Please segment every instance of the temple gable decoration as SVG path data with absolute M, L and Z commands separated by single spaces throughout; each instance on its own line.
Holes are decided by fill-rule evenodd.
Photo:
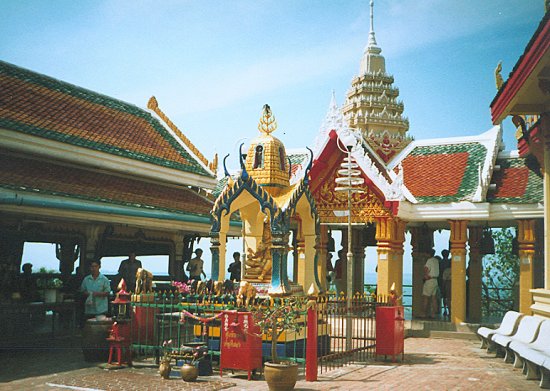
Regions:
M 252 140 L 246 154 L 240 153 L 241 172 L 236 179 L 228 176 L 225 186 L 219 195 L 211 212 L 213 221 L 211 233 L 213 268 L 213 278 L 222 279 L 225 272 L 225 239 L 231 215 L 238 212 L 243 226 L 242 231 L 246 258 L 243 263 L 243 280 L 257 285 L 266 286 L 271 295 L 284 295 L 299 291 L 313 284 L 321 289 L 317 272 L 316 245 L 319 233 L 319 220 L 314 200 L 309 190 L 308 176 L 311 165 L 307 167 L 302 178 L 290 184 L 291 168 L 292 164 L 281 141 L 272 135 L 278 126 L 269 105 L 264 105 L 258 128 L 261 135 Z M 287 257 L 291 228 L 305 243 L 297 275 L 292 285 L 287 274 Z

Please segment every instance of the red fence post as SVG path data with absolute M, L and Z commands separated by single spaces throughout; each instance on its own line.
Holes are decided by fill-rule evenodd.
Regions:
M 306 381 L 317 381 L 318 369 L 318 334 L 317 311 L 317 304 L 315 299 L 313 299 L 308 301 L 307 308 L 307 328 L 306 351 Z

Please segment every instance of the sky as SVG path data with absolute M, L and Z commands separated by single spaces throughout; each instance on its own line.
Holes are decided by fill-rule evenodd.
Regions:
M 160 107 L 210 161 L 216 152 L 222 157 L 229 152 L 228 169 L 238 168 L 237 149 L 239 144 L 258 136 L 257 125 L 263 104 L 269 103 L 280 127 L 274 134 L 290 149 L 312 145 L 327 110 L 333 89 L 340 106 L 358 70 L 361 57 L 368 40 L 369 24 L 369 2 L 365 0 L 216 0 L 77 0 L 2 0 L 0 31 L 0 59 L 8 62 L 145 108 L 149 97 L 156 96 Z M 481 134 L 492 127 L 489 105 L 496 93 L 494 70 L 500 60 L 505 81 L 544 14 L 544 0 L 375 0 L 374 25 L 377 42 L 386 60 L 386 71 L 393 75 L 410 122 L 409 135 L 417 139 Z M 504 139 L 508 150 L 515 149 L 514 130 L 509 123 L 504 123 Z

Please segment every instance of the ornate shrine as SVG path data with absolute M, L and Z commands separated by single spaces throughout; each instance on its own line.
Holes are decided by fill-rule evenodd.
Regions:
M 213 278 L 217 279 L 225 273 L 225 241 L 229 219 L 233 213 L 238 213 L 243 224 L 242 233 L 246 255 L 243 265 L 243 281 L 266 287 L 271 295 L 284 295 L 301 292 L 312 285 L 317 292 L 321 289 L 317 267 L 316 244 L 318 240 L 319 222 L 316 207 L 309 189 L 308 167 L 300 177 L 292 176 L 292 164 L 287 158 L 285 147 L 272 133 L 276 130 L 277 124 L 269 106 L 265 104 L 258 126 L 261 135 L 251 141 L 246 157 L 241 153 L 239 158 L 241 167 L 238 177 L 232 179 L 226 171 L 227 183 L 216 200 L 212 213 L 214 222 L 211 231 L 213 263 Z M 291 228 L 294 228 L 296 236 L 302 243 L 298 248 L 300 262 L 294 286 L 290 284 L 287 273 L 287 258 Z

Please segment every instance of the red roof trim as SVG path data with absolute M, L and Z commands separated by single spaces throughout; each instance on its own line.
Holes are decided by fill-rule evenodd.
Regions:
M 331 130 L 328 134 L 329 140 L 325 147 L 321 152 L 318 158 L 314 160 L 310 173 L 311 183 L 310 191 L 315 194 L 322 181 L 315 180 L 320 177 L 320 176 L 323 171 L 328 170 L 327 162 L 334 153 L 343 155 L 344 153 L 337 147 L 338 136 L 335 130 Z M 384 205 L 397 213 L 398 202 L 394 201 L 386 201 L 385 197 L 382 191 L 374 184 L 370 178 L 369 179 L 363 171 L 362 176 L 365 180 L 365 184 L 381 201 Z
M 497 120 L 501 117 L 513 98 L 518 92 L 546 52 L 550 49 L 550 13 L 545 16 L 542 23 L 543 25 L 535 34 L 528 45 L 524 54 L 518 61 L 513 71 L 504 85 L 491 103 L 491 113 L 493 123 L 498 124 Z

